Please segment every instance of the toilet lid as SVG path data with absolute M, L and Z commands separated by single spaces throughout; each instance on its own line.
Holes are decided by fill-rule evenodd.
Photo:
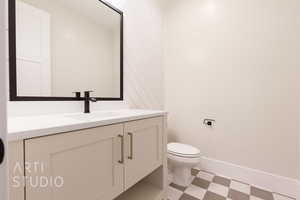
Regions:
M 196 157 L 200 155 L 200 150 L 190 145 L 178 143 L 169 143 L 167 147 L 168 149 L 168 153 L 169 153 L 181 156 L 191 157 Z

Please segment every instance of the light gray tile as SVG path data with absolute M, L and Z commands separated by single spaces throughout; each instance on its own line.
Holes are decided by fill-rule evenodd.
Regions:
M 201 200 L 203 199 L 205 194 L 207 191 L 207 190 L 200 187 L 196 186 L 192 184 L 185 190 L 185 193 L 196 198 Z
M 174 188 L 174 187 L 169 186 L 167 191 L 168 199 L 171 200 L 180 200 L 178 199 L 182 196 L 183 192 Z
M 208 191 L 210 191 L 216 194 L 218 194 L 222 196 L 227 197 L 228 195 L 229 189 L 230 188 L 216 183 L 211 183 L 209 186 Z
M 242 183 L 238 181 L 232 180 L 230 184 L 230 188 L 243 193 L 250 194 L 250 185 L 243 183 Z
M 197 177 L 201 178 L 210 182 L 212 181 L 215 175 L 211 173 L 204 171 L 200 171 L 197 176 Z

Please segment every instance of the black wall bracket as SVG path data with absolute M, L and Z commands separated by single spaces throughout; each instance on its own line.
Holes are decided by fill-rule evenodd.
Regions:
M 0 165 L 3 163 L 5 154 L 5 149 L 4 144 L 2 139 L 0 139 Z
M 203 124 L 209 127 L 213 127 L 216 121 L 217 120 L 211 119 L 204 119 Z

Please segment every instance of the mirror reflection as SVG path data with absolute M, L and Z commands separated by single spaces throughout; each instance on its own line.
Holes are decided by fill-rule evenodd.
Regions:
M 98 0 L 16 0 L 16 54 L 17 64 L 16 68 L 17 84 L 17 96 L 46 97 L 74 97 L 73 92 L 93 90 L 92 96 L 97 97 L 120 98 L 121 57 L 121 15 Z

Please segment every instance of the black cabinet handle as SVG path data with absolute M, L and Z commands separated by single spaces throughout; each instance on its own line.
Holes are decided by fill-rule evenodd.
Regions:
M 2 164 L 4 159 L 5 153 L 5 149 L 4 144 L 2 139 L 0 139 L 0 166 Z

